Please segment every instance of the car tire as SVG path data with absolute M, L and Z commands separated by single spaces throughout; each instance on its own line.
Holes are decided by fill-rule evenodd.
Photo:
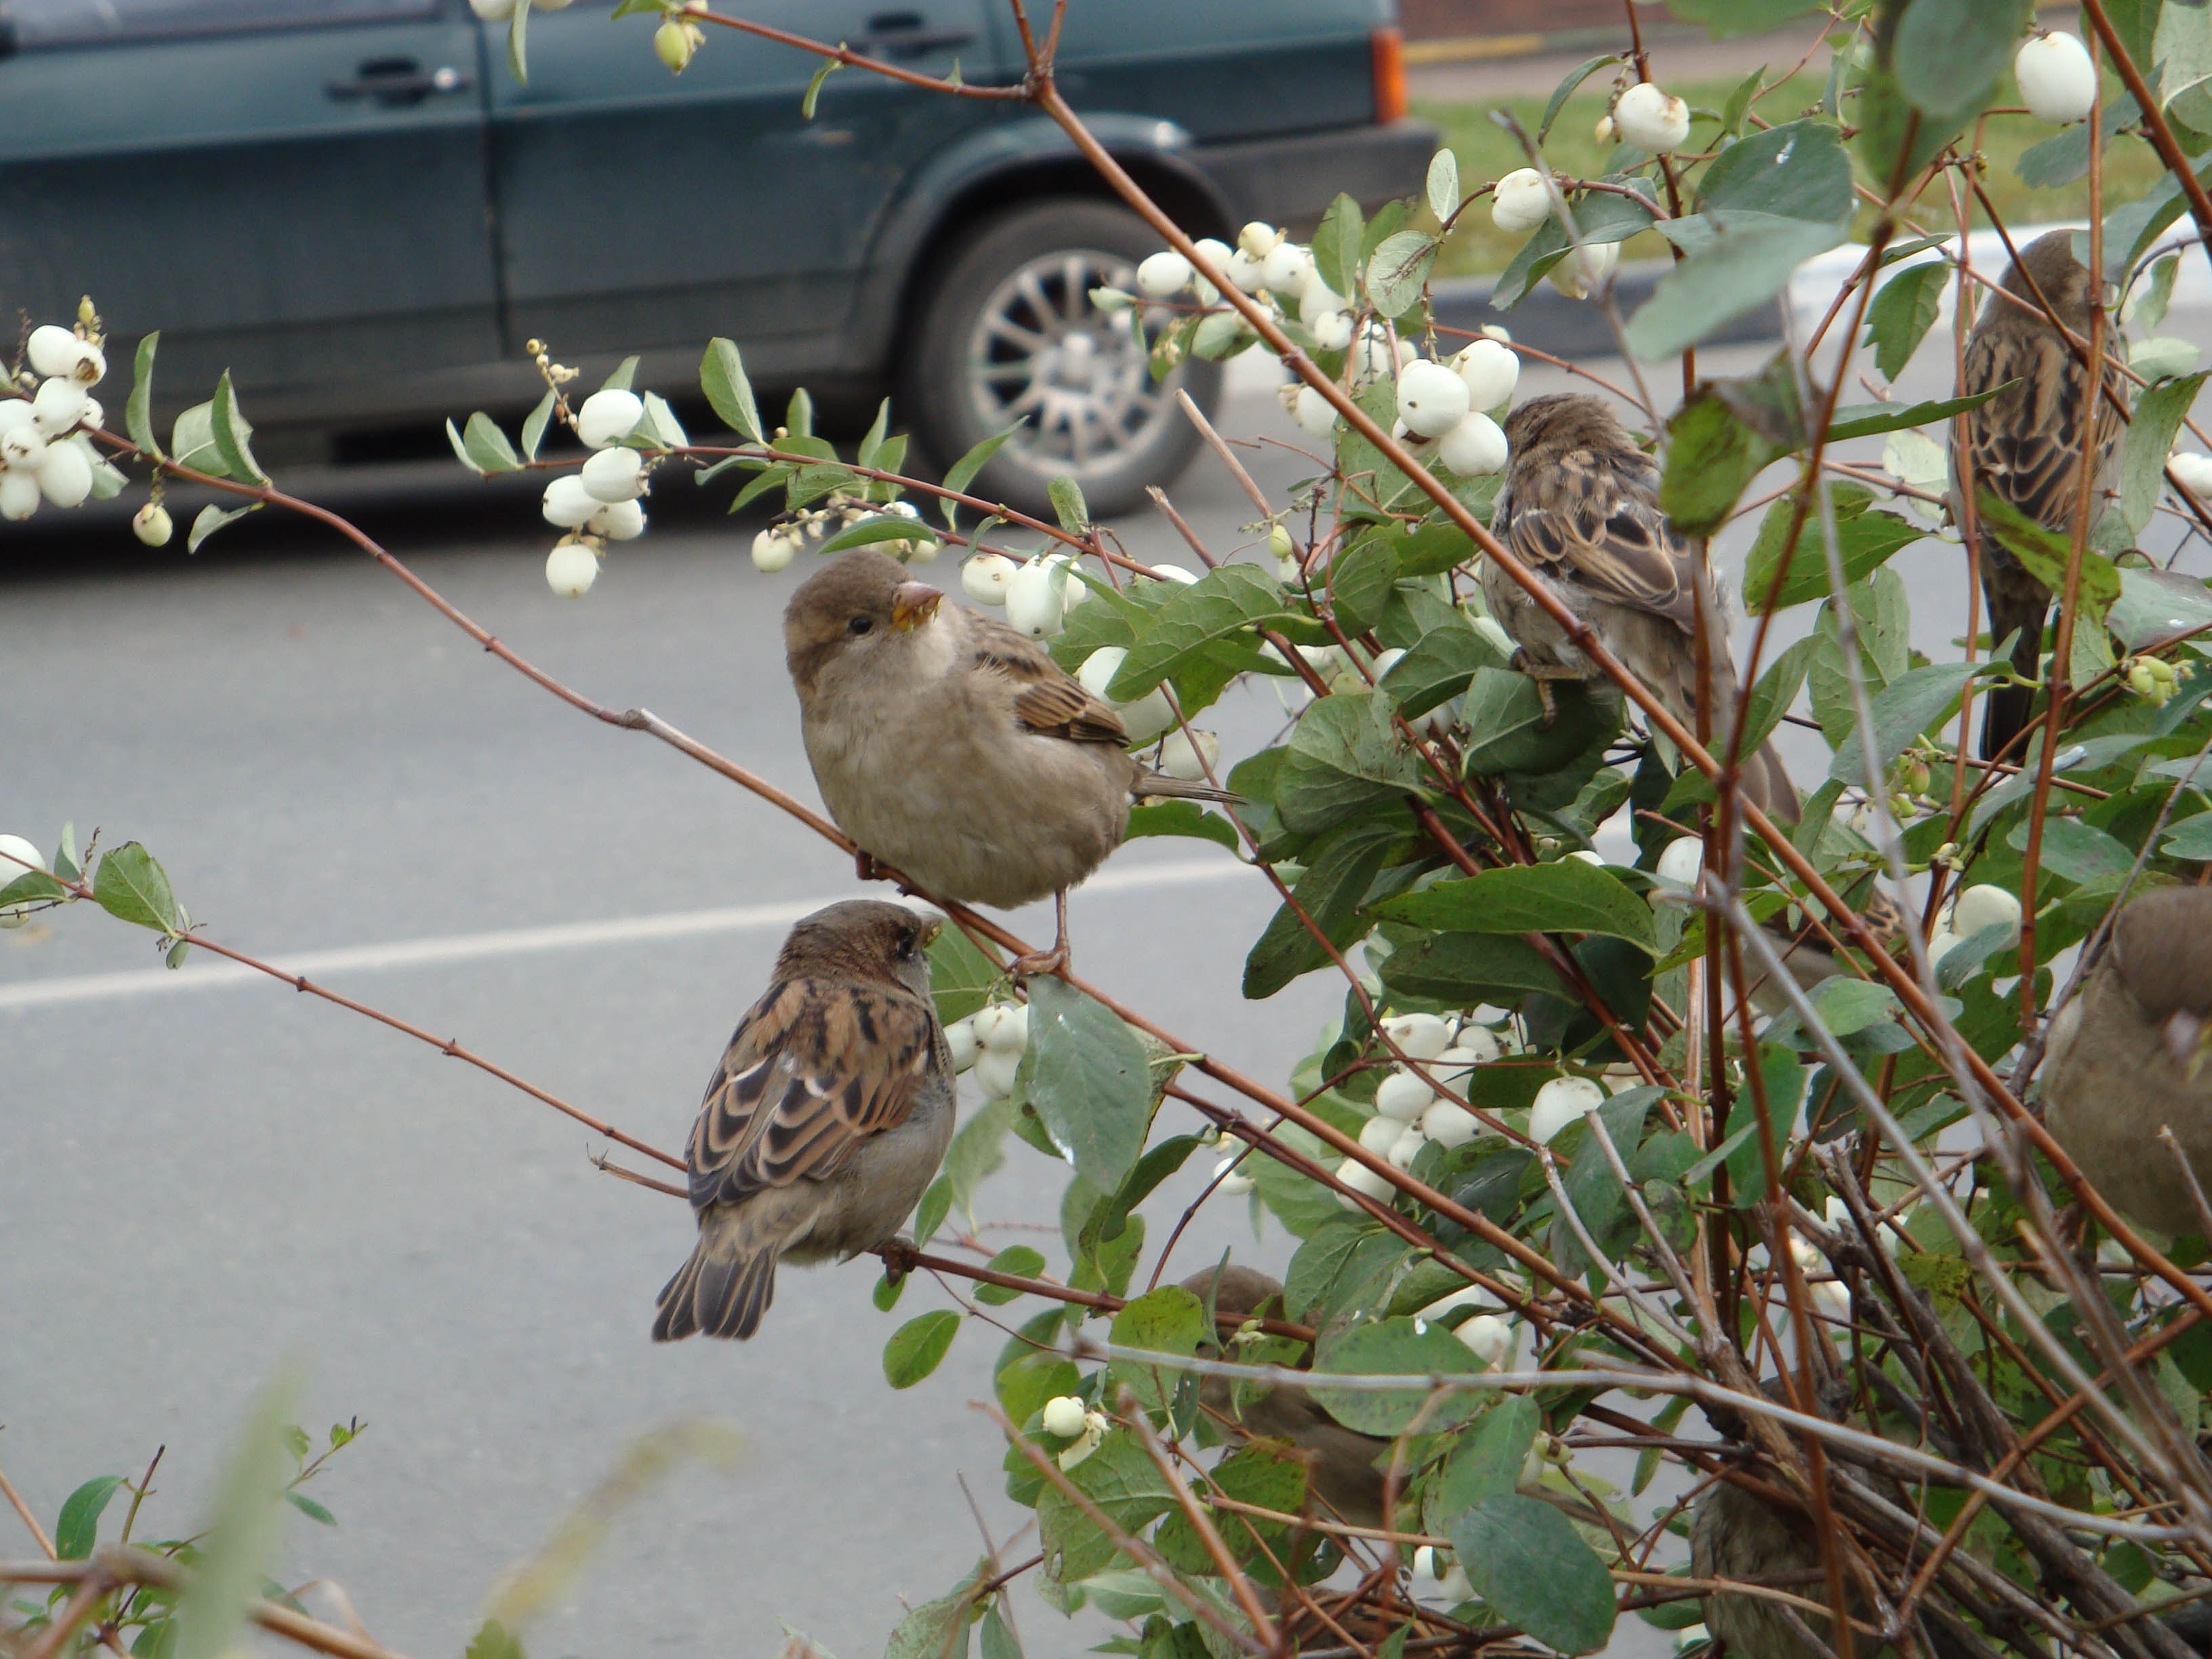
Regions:
M 1128 313 L 1102 313 L 1088 299 L 1091 288 L 1104 284 L 1133 293 L 1135 264 L 1162 245 L 1157 234 L 1127 209 L 1097 200 L 1060 198 L 1030 204 L 962 230 L 939 253 L 940 270 L 909 313 L 898 388 L 922 448 L 941 470 L 1019 418 L 1020 423 L 968 488 L 971 493 L 1049 520 L 1048 483 L 1062 475 L 1076 480 L 1094 517 L 1111 516 L 1141 504 L 1146 486 L 1170 483 L 1192 459 L 1200 439 L 1176 403 L 1175 392 L 1186 389 L 1209 415 L 1218 402 L 1222 377 L 1219 363 L 1190 361 L 1158 383 L 1130 333 Z M 1161 308 L 1153 331 L 1171 323 L 1174 314 Z

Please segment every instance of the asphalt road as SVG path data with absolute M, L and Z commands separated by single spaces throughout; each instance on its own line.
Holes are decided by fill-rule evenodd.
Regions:
M 0 936 L 0 1090 L 9 1156 L 0 1166 L 0 1462 L 46 1522 L 79 1480 L 135 1469 L 166 1445 L 153 1529 L 188 1528 L 250 1390 L 288 1355 L 313 1365 L 308 1426 L 359 1415 L 371 1429 L 313 1488 L 340 1526 L 292 1525 L 287 1581 L 335 1580 L 376 1635 L 416 1655 L 457 1652 L 499 1570 L 536 1545 L 642 1428 L 690 1415 L 733 1421 L 749 1449 L 733 1469 L 685 1472 L 613 1528 L 596 1566 L 530 1638 L 534 1653 L 772 1652 L 781 1617 L 847 1656 L 876 1652 L 901 1609 L 949 1589 L 981 1552 L 962 1476 L 1002 1542 L 1012 1527 L 983 1399 L 996 1335 L 970 1325 L 939 1373 L 904 1396 L 884 1387 L 878 1354 L 892 1328 L 943 1294 L 920 1282 L 890 1316 L 872 1309 L 868 1264 L 789 1274 L 763 1334 L 748 1346 L 648 1344 L 652 1297 L 689 1245 L 683 1206 L 594 1170 L 595 1137 L 497 1083 L 349 1013 L 195 963 L 164 976 L 141 934 L 86 909 Z M 197 917 L 237 947 L 276 957 L 312 953 L 335 987 L 463 1042 L 632 1132 L 679 1146 L 708 1070 L 796 911 L 857 890 L 848 861 L 790 821 L 647 737 L 598 726 L 487 657 L 399 583 L 317 530 L 269 523 L 199 555 L 148 556 L 108 530 L 0 538 L 0 828 L 50 846 L 63 819 L 153 848 Z M 441 592 L 546 670 L 611 706 L 643 705 L 804 798 L 812 798 L 775 635 L 783 599 L 810 567 L 763 578 L 717 513 L 669 509 L 579 603 L 547 593 L 535 509 L 429 467 L 307 480 L 300 487 L 356 511 Z M 1082 971 L 1259 1077 L 1280 1079 L 1338 998 L 1319 975 L 1261 1005 L 1237 997 L 1240 960 L 1273 908 L 1263 885 L 1197 842 L 1128 848 L 1074 904 Z M 1018 1146 L 983 1200 L 993 1247 L 1030 1237 L 1057 1261 L 1056 1171 Z M 1942 649 L 1965 614 L 1957 556 L 1931 543 L 1901 559 L 1923 648 Z M 1250 509 L 1218 466 L 1201 459 L 1174 495 L 1218 554 L 1238 547 Z M 1279 1270 L 1291 1242 L 1230 1215 L 1200 1219 L 1177 1253 L 1188 1271 L 1224 1248 Z M 1231 758 L 1267 742 L 1283 714 L 1259 690 L 1232 699 L 1218 720 Z M 1224 428 L 1295 436 L 1265 392 L 1233 396 Z M 1071 1652 L 1090 1642 L 1024 1598 L 1030 1653 Z M 1139 556 L 1176 556 L 1166 525 L 1150 514 L 1117 526 Z M 1252 461 L 1271 487 L 1306 470 L 1277 448 Z M 1618 1653 L 1661 1651 L 1657 1633 L 1625 1625 Z M 1708 373 L 1751 366 L 1759 348 L 1708 353 Z

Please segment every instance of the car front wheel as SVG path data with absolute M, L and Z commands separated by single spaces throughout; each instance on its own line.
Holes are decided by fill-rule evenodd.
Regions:
M 1183 388 L 1209 413 L 1218 398 L 1220 365 L 1191 361 L 1157 382 L 1127 313 L 1102 313 L 1089 298 L 1102 285 L 1133 293 L 1136 263 L 1161 246 L 1159 236 L 1127 209 L 1091 200 L 1055 200 L 1032 204 L 966 230 L 946 252 L 942 272 L 912 313 L 902 368 L 902 393 L 923 446 L 940 468 L 951 465 L 976 443 L 1001 431 L 1013 432 L 969 487 L 971 493 L 1049 519 L 1048 483 L 1065 475 L 1079 483 L 1093 515 L 1111 515 L 1140 504 L 1146 485 L 1169 483 L 1192 458 L 1200 439 L 1174 397 Z M 1149 336 L 1172 324 L 1176 313 L 1156 306 L 1141 313 Z

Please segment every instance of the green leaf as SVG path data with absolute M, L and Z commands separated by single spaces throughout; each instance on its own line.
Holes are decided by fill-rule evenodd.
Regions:
M 2209 375 L 2204 372 L 2178 380 L 2161 381 L 2145 391 L 2138 401 L 2123 441 L 2120 467 L 2120 503 L 2123 514 L 2130 529 L 2139 535 L 2150 521 L 2164 484 L 2164 469 L 2174 437 Z
M 1425 196 L 1431 212 L 1439 222 L 1448 221 L 1462 200 L 1456 155 L 1449 148 L 1441 148 L 1434 154 L 1428 167 L 1425 183 Z
M 1778 726 L 1801 690 L 1820 641 L 1809 635 L 1785 648 L 1756 682 L 1748 701 L 1746 722 L 1740 747 L 1742 753 L 1753 753 Z
M 1800 264 L 1843 241 L 1842 226 L 1781 218 L 1715 226 L 1695 250 L 1661 276 L 1650 297 L 1628 320 L 1624 333 L 1631 351 L 1641 360 L 1656 361 L 1691 347 L 1725 324 L 1776 298 Z
M 1255 565 L 1230 563 L 1206 572 L 1197 582 L 1176 587 L 1152 615 L 1107 689 L 1107 696 L 1116 702 L 1132 702 L 1182 670 L 1209 645 L 1262 623 L 1273 623 L 1289 617 L 1288 602 L 1279 583 Z
M 1986 101 L 2020 41 L 2027 21 L 2021 0 L 1913 0 L 1897 25 L 1893 61 L 1899 91 L 1911 105 L 1929 115 L 1942 118 L 1972 112 Z
M 80 1560 L 88 1559 L 95 1545 L 100 1519 L 113 1494 L 125 1484 L 125 1476 L 106 1475 L 89 1480 L 73 1491 L 63 1504 L 54 1532 L 55 1553 L 60 1560 Z
M 1882 285 L 1868 307 L 1866 343 L 1875 349 L 1877 370 L 1887 379 L 1894 380 L 1914 354 L 1939 313 L 1943 291 L 1952 268 L 1938 259 L 1905 269 Z
M 927 1377 L 940 1363 L 960 1328 L 960 1316 L 948 1310 L 937 1310 L 920 1316 L 901 1326 L 886 1344 L 883 1355 L 883 1368 L 887 1381 L 894 1389 L 908 1389 Z
M 824 556 L 856 548 L 896 541 L 912 541 L 927 533 L 916 521 L 895 514 L 860 520 L 823 543 L 817 551 Z
M 1849 405 L 1838 410 L 1828 432 L 1831 442 L 1909 428 L 1945 420 L 1984 404 L 2016 383 L 2008 381 L 1976 392 L 1953 398 L 1929 401 L 1906 405 L 1889 402 Z
M 838 60 L 830 58 L 820 65 L 811 78 L 802 99 L 801 112 L 803 119 L 810 121 L 815 118 L 819 95 L 829 76 L 844 65 Z
M 1883 769 L 1935 721 L 1956 707 L 1964 687 L 1978 674 L 1992 672 L 1990 663 L 1940 663 L 1907 672 L 1876 693 L 1871 701 L 1876 766 Z M 1854 728 L 1837 749 L 1827 775 L 1847 785 L 1860 786 L 1866 781 L 1867 766 L 1859 732 Z
M 2022 153 L 2014 167 L 2018 177 L 2033 188 L 2045 189 L 2073 185 L 2087 175 L 2090 161 L 2089 124 L 2084 120 L 2067 127 Z M 2102 108 L 2101 127 L 2106 144 L 2124 128 L 2136 125 L 2142 119 L 2142 110 L 2132 94 L 2108 90 Z M 2154 329 L 2165 310 L 2161 304 L 2147 318 L 2139 313 L 2131 320 L 2142 329 Z M 2154 86 L 2159 76 L 2159 65 L 2149 68 L 2149 77 Z
M 1582 82 L 1595 71 L 1621 61 L 1620 52 L 1609 52 L 1589 58 L 1572 70 L 1557 84 L 1547 102 L 1535 134 L 1536 143 L 1540 146 L 1567 100 Z
M 497 1620 L 487 1619 L 472 1635 L 465 1649 L 465 1659 L 526 1659 L 525 1650 L 518 1636 L 509 1631 Z
M 656 392 L 647 391 L 641 399 L 645 409 L 641 419 L 629 436 L 631 445 L 673 449 L 687 446 L 689 438 L 669 402 Z
M 1176 1505 L 1176 1498 L 1143 1447 L 1124 1429 L 1110 1431 L 1093 1452 L 1068 1472 L 1070 1482 L 1092 1499 L 1119 1528 L 1133 1534 Z M 1089 1577 L 1107 1565 L 1117 1552 L 1112 1541 L 1081 1510 L 1055 1488 L 1047 1488 L 1037 1502 L 1040 1537 L 1047 1572 L 1058 1582 L 1069 1583 Z
M 470 416 L 463 438 L 466 454 L 479 473 L 496 473 L 520 471 L 522 464 L 502 429 L 483 411 L 476 411 Z
M 965 493 L 976 475 L 1004 444 L 1014 435 L 1015 428 L 1011 428 L 983 439 L 969 448 L 944 475 L 944 488 L 949 492 Z M 941 501 L 942 511 L 948 528 L 956 526 L 958 504 L 948 498 Z
M 1561 983 L 1544 957 L 1524 939 L 1510 935 L 1448 933 L 1400 947 L 1386 958 L 1379 969 L 1385 986 L 1401 994 L 1430 999 L 1451 1007 L 1471 1007 L 1485 1002 L 1515 1002 L 1524 990 L 1560 995 Z
M 1292 889 L 1291 901 L 1279 908 L 1249 954 L 1243 969 L 1243 992 L 1248 1000 L 1265 1000 L 1304 974 L 1328 964 L 1330 957 L 1301 919 L 1300 911 L 1340 951 L 1367 931 L 1358 908 L 1402 831 L 1395 825 L 1362 820 L 1328 833 L 1303 855 L 1305 867 Z
M 167 876 L 153 856 L 137 842 L 129 842 L 104 854 L 96 870 L 93 895 L 101 908 L 118 919 L 169 934 L 180 930 L 180 913 Z
M 0 912 L 21 904 L 64 900 L 70 896 L 69 890 L 45 872 L 22 872 L 11 861 L 0 860 Z
M 1419 1419 L 1419 1432 L 1442 1432 L 1460 1425 L 1481 1409 L 1485 1398 L 1479 1393 L 1462 1389 L 1440 1395 L 1425 1380 L 1415 1381 L 1406 1389 L 1339 1389 L 1326 1386 L 1328 1374 L 1407 1376 L 1410 1379 L 1472 1375 L 1482 1371 L 1484 1364 L 1442 1324 L 1418 1325 L 1413 1317 L 1395 1317 L 1357 1325 L 1322 1345 L 1315 1362 L 1313 1396 L 1343 1425 L 1363 1433 L 1395 1437 Z
M 448 416 L 444 422 L 444 428 L 457 460 L 477 477 L 486 477 L 486 470 L 470 452 L 460 431 Z
M 1073 478 L 1063 476 L 1051 479 L 1047 487 L 1048 497 L 1062 529 L 1070 535 L 1080 538 L 1087 534 L 1090 520 L 1086 502 L 1080 487 Z
M 1236 830 L 1227 819 L 1192 800 L 1170 799 L 1151 802 L 1132 808 L 1123 836 L 1124 842 L 1146 836 L 1174 836 L 1207 840 L 1236 853 L 1243 846 Z
M 1330 289 L 1349 301 L 1358 292 L 1358 260 L 1365 231 L 1359 204 L 1348 194 L 1339 193 L 1327 210 L 1315 233 L 1310 246 L 1316 269 Z
M 1351 546 L 1333 561 L 1328 570 L 1329 597 L 1338 624 L 1346 635 L 1354 636 L 1369 631 L 1382 614 L 1399 574 L 1398 558 L 1386 538 L 1366 538 Z
M 1376 247 L 1368 264 L 1367 283 L 1369 295 L 1379 314 L 1394 319 L 1407 313 L 1419 300 L 1441 244 L 1437 238 L 1425 232 L 1406 231 L 1388 237 Z
M 994 988 L 1002 984 L 1006 976 L 1004 969 L 994 962 L 957 927 L 949 924 L 941 928 L 927 948 L 933 994 L 940 1024 L 950 1024 L 970 1016 L 986 1005 Z
M 1525 1462 L 1542 1423 L 1542 1413 L 1534 1400 L 1523 1395 L 1502 1396 L 1483 1413 L 1472 1431 L 1461 1435 L 1442 1468 L 1433 1499 L 1435 1513 L 1446 1522 L 1489 1498 L 1515 1492 Z
M 251 452 L 252 427 L 238 406 L 228 368 L 219 379 L 210 406 L 211 429 L 218 452 L 222 455 L 228 476 L 240 480 L 266 483 L 268 480 Z
M 1661 506 L 1680 534 L 1696 537 L 1714 534 L 1732 515 L 1743 488 L 1771 461 L 1803 441 L 1803 421 L 1787 358 L 1777 357 L 1756 377 L 1702 384 L 1668 421 L 1669 438 L 1661 488 Z
M 1334 694 L 1316 700 L 1300 717 L 1276 782 L 1276 807 L 1287 828 L 1304 834 L 1322 830 L 1383 803 L 1397 803 L 1421 788 L 1419 766 L 1398 739 L 1388 695 L 1370 691 Z
M 998 1253 L 986 1265 L 988 1269 L 1012 1276 L 1036 1279 L 1044 1272 L 1047 1263 L 1042 1254 L 1029 1245 L 1013 1245 Z M 988 1305 L 1002 1305 L 1018 1298 L 1025 1292 L 1007 1287 L 980 1283 L 974 1292 L 977 1300 Z
M 1718 219 L 1747 214 L 1838 226 L 1849 219 L 1855 208 L 1850 166 L 1838 129 L 1824 120 L 1806 118 L 1778 125 L 1729 146 L 1707 168 L 1698 191 L 1697 205 L 1704 214 Z
M 293 1472 L 287 1429 L 295 1418 L 301 1379 L 288 1370 L 266 1384 L 257 1395 L 218 1487 L 198 1553 L 193 1583 L 177 1605 L 175 1659 L 214 1659 L 232 1650 L 243 1629 L 247 1603 L 260 1593 L 282 1533 L 283 1510 L 278 1501 Z M 103 876 L 113 854 L 100 865 Z
M 2179 573 L 2131 567 L 2119 571 L 2120 596 L 2105 617 L 2106 626 L 2131 651 L 2139 651 L 2212 623 L 2212 593 L 2200 580 Z
M 978 1590 L 987 1576 L 988 1563 L 973 1572 L 949 1594 L 925 1602 L 905 1614 L 896 1626 L 885 1650 L 884 1659 L 968 1659 L 970 1626 L 982 1610 Z M 825 67 L 838 67 L 834 58 Z M 796 1644 L 789 1651 L 800 1650 Z
M 2044 821 L 2039 863 L 2045 871 L 2079 884 L 2123 874 L 2133 866 L 2134 853 L 2112 835 L 2077 818 L 2053 815 Z M 2024 852 L 2028 842 L 2029 822 L 2024 818 L 2007 835 L 2007 844 L 2015 851 Z
M 2184 818 L 2169 825 L 2159 850 L 2166 857 L 2193 861 L 2212 861 L 2212 811 Z
M 1146 1055 L 1136 1036 L 1121 1019 L 1093 999 L 1055 977 L 1040 976 L 1029 981 L 1029 1042 L 1018 1071 L 1018 1082 L 1055 1146 L 1079 1174 L 1105 1191 L 1115 1189 L 1136 1163 L 1146 1139 L 1153 1097 Z
M 313 1498 L 296 1490 L 288 1490 L 284 1494 L 285 1499 L 301 1513 L 320 1524 L 334 1527 L 337 1524 L 335 1517 L 326 1507 Z
M 700 385 L 715 414 L 727 428 L 756 444 L 764 442 L 757 404 L 737 344 L 719 336 L 711 341 L 702 361 Z
M 187 535 L 187 554 L 195 554 L 209 538 L 217 531 L 258 509 L 260 504 L 257 502 L 242 507 L 225 510 L 211 504 L 204 506 L 196 516 Z
M 1374 908 L 1382 915 L 1441 930 L 1490 934 L 1554 933 L 1610 936 L 1656 951 L 1652 911 L 1644 899 L 1606 870 L 1577 859 L 1547 864 L 1506 866 L 1438 883 L 1425 890 L 1384 901 Z
M 142 337 L 136 349 L 133 386 L 125 404 L 125 426 L 133 442 L 141 449 L 158 457 L 162 454 L 151 422 L 151 402 L 154 370 L 160 335 L 157 330 Z
M 212 404 L 204 402 L 185 410 L 178 416 L 173 429 L 171 455 L 178 465 L 223 478 L 232 476 L 214 434 Z
M 1462 748 L 1462 769 L 1472 778 L 1559 772 L 1608 741 L 1620 727 L 1620 702 L 1610 695 L 1593 695 L 1577 687 L 1559 687 L 1554 695 L 1555 717 L 1547 722 L 1540 693 L 1533 679 L 1515 671 L 1481 667 L 1473 676 L 1465 696 L 1462 715 L 1472 733 Z
M 1385 676 L 1381 684 L 1403 715 L 1413 720 L 1468 690 L 1478 671 L 1486 668 L 1504 672 L 1507 661 L 1488 639 L 1462 621 L 1459 625 L 1442 625 L 1426 631 Z
M 998 1602 L 1005 1598 L 1002 1592 L 986 1611 L 980 1625 L 980 1659 L 1024 1659 L 1023 1650 L 1011 1627 L 1001 1616 Z
M 1570 203 L 1577 232 L 1584 244 L 1599 245 L 1620 242 L 1653 227 L 1657 210 L 1646 193 L 1652 188 L 1650 181 L 1632 175 L 1609 174 L 1599 181 L 1617 188 L 1602 191 L 1587 191 Z M 1565 256 L 1571 244 L 1564 224 L 1556 215 L 1534 231 L 1498 277 L 1492 293 L 1492 307 L 1506 311 L 1517 304 L 1534 284 Z
M 1798 504 L 1786 496 L 1770 506 L 1746 562 L 1742 589 L 1746 611 L 1754 615 L 1829 596 L 1831 585 L 1818 514 L 1808 513 L 1793 541 L 1789 535 Z M 1838 499 L 1836 543 L 1846 586 L 1861 581 L 1899 551 L 1930 533 L 1926 527 L 1894 513 L 1859 510 L 1846 512 Z
M 1182 1358 L 1194 1357 L 1201 1345 L 1210 1343 L 1214 1337 L 1197 1295 L 1178 1285 L 1157 1288 L 1131 1301 L 1113 1317 L 1110 1339 L 1115 1345 Z M 1164 1411 L 1176 1394 L 1181 1372 L 1138 1362 L 1116 1359 L 1109 1369 L 1109 1389 L 1115 1383 L 1128 1385 L 1142 1408 Z
M 1591 1654 L 1605 1645 L 1613 1630 L 1616 1611 L 1610 1577 L 1602 1563 L 1562 1511 L 1536 1498 L 1507 1492 L 1488 1497 L 1453 1520 L 1449 1529 L 1456 1559 L 1480 1597 L 1499 1617 L 1564 1655 Z
M 2027 569 L 2056 594 L 2063 592 L 2071 550 L 2069 538 L 2043 527 L 1984 488 L 1978 493 L 1981 522 Z M 2081 617 L 2098 625 L 2121 591 L 2119 572 L 2110 560 L 2085 546 L 2082 557 L 2080 579 Z
M 550 388 L 523 422 L 521 429 L 521 450 L 526 459 L 534 460 L 538 458 L 544 437 L 556 406 L 556 396 Z
M 526 24 L 532 0 L 517 0 L 508 33 L 508 61 L 511 74 L 518 82 L 527 84 L 526 40 Z

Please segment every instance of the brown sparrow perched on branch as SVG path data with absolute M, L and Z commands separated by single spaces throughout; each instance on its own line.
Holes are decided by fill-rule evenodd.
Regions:
M 781 950 L 768 990 L 741 1020 L 709 1085 L 688 1148 L 689 1187 L 701 1237 L 690 1257 L 660 1293 L 653 1334 L 657 1342 L 690 1335 L 750 1338 L 772 1300 L 776 1264 L 848 1258 L 886 1241 L 912 1211 L 940 1164 L 954 1128 L 954 1073 L 932 999 L 925 947 L 935 927 L 904 907 L 876 900 L 833 904 L 799 921 Z
M 2072 252 L 2072 231 L 2050 232 L 2027 246 L 2002 279 L 2002 294 L 1989 295 L 1965 350 L 1962 390 L 1970 394 L 2017 381 L 1964 416 L 1973 489 L 1989 491 L 2049 531 L 2069 533 L 2080 502 L 2083 434 L 2088 434 L 2094 489 L 2108 483 L 2122 426 L 2113 402 L 2095 392 L 2076 353 L 2044 307 L 2085 342 L 2090 331 L 2090 275 Z M 2017 633 L 2011 660 L 2016 674 L 2036 678 L 2050 591 L 1984 527 L 1978 536 L 1980 574 L 1994 645 Z M 1984 760 L 2001 755 L 2027 724 L 2034 694 L 2029 686 L 1997 686 L 1986 692 L 1979 752 Z M 1954 447 L 1953 512 L 1960 517 L 1960 458 Z M 2105 383 L 2117 392 L 2124 388 L 2117 367 L 2106 365 Z
M 1208 1376 L 1200 1380 L 1200 1405 L 1220 1419 L 1240 1424 L 1253 1437 L 1288 1442 L 1308 1463 L 1308 1492 L 1352 1525 L 1382 1527 L 1385 1474 L 1377 1462 L 1389 1455 L 1392 1442 L 1344 1428 L 1299 1388 L 1280 1385 L 1247 1400 L 1240 1413 L 1235 1403 L 1237 1384 L 1227 1377 Z M 1226 1265 L 1201 1271 L 1182 1282 L 1203 1304 L 1211 1293 L 1219 1324 L 1225 1331 L 1267 1310 L 1267 1316 L 1282 1317 L 1281 1283 L 1251 1268 Z
M 1492 529 L 1686 727 L 1697 731 L 1698 566 L 1690 544 L 1676 533 L 1658 506 L 1659 468 L 1637 445 L 1606 403 L 1580 394 L 1553 394 L 1529 399 L 1513 410 L 1504 423 L 1510 456 L 1492 514 Z M 1514 665 L 1535 678 L 1550 714 L 1553 679 L 1593 679 L 1598 672 L 1557 622 L 1493 562 L 1484 562 L 1480 583 L 1490 612 L 1518 646 Z M 1711 679 L 1709 750 L 1724 753 L 1740 690 L 1728 646 L 1728 612 L 1723 588 L 1708 572 L 1703 605 Z M 1778 823 L 1796 823 L 1798 799 L 1771 743 L 1741 763 L 1745 795 Z
M 1225 792 L 1156 775 L 1128 755 L 1121 716 L 1057 665 L 1042 646 L 1000 623 L 958 606 L 944 606 L 941 591 L 909 579 L 904 566 L 880 553 L 864 550 L 848 554 L 807 580 L 792 597 L 783 621 L 788 667 L 800 702 L 805 747 L 828 812 L 871 858 L 890 864 L 933 898 L 1012 908 L 1051 895 L 1058 899 L 1058 933 L 1054 950 L 1015 965 L 1020 972 L 1059 971 L 1067 962 L 1066 892 L 1093 872 L 1121 841 L 1133 799 L 1171 796 L 1218 801 L 1234 799 Z
M 2159 1133 L 2168 1127 L 2199 1182 L 2212 1191 L 2212 1064 L 2206 1063 L 2206 1038 L 2212 1030 L 2212 889 L 2166 888 L 2145 893 L 2126 906 L 2114 921 L 2107 947 L 2079 994 L 2053 1020 L 2043 1097 L 2046 1126 L 2102 1194 L 2128 1218 L 2169 1235 L 2203 1233 L 2208 1229 L 2174 1152 Z

